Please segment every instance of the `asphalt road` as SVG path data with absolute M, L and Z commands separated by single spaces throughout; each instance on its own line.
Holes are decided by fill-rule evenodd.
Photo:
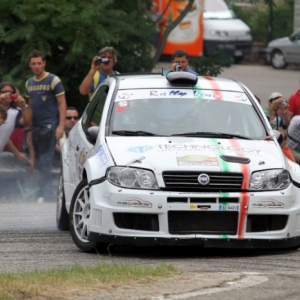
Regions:
M 188 247 L 180 248 L 173 247 L 169 248 L 153 248 L 119 247 L 113 250 L 110 256 L 106 254 L 102 255 L 101 260 L 97 254 L 89 254 L 79 251 L 72 241 L 68 232 L 61 232 L 56 229 L 55 220 L 55 203 L 0 203 L 0 273 L 27 271 L 66 267 L 75 265 L 86 266 L 100 265 L 104 262 L 111 263 L 154 265 L 164 263 L 173 265 L 183 270 L 195 274 L 189 282 L 196 280 L 191 288 L 184 292 L 174 295 L 169 291 L 167 295 L 163 295 L 165 286 L 161 287 L 161 295 L 156 294 L 151 297 L 139 297 L 127 299 L 199 299 L 205 295 L 205 299 L 299 299 L 300 289 L 299 281 L 300 277 L 300 250 L 294 251 L 256 251 L 234 250 L 204 250 L 200 248 L 192 248 Z M 179 285 L 178 281 L 172 284 Z

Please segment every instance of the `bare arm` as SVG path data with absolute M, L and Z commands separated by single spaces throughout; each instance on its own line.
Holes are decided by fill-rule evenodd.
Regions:
M 99 66 L 95 65 L 95 62 L 97 58 L 97 56 L 95 56 L 92 61 L 90 70 L 84 79 L 79 87 L 79 90 L 80 94 L 84 95 L 88 95 L 90 91 L 90 87 L 92 83 L 93 79 L 94 76 L 96 72 L 99 68 Z
M 66 103 L 65 94 L 62 94 L 56 97 L 58 103 L 59 115 L 59 122 L 58 126 L 56 130 L 56 139 L 58 140 L 63 136 L 64 128 L 66 113 Z
M 28 158 L 24 154 L 19 151 L 18 150 L 11 141 L 10 139 L 9 139 L 6 145 L 7 149 L 15 155 L 17 159 L 21 162 L 29 162 Z

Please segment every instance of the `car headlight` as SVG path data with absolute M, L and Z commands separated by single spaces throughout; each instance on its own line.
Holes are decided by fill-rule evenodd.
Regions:
M 290 183 L 290 178 L 289 174 L 287 170 L 280 169 L 276 169 L 274 170 L 268 170 L 256 172 L 252 174 L 250 182 L 250 189 L 261 190 L 266 190 L 283 189 L 288 187 Z
M 142 169 L 125 167 L 110 167 L 107 173 L 107 177 L 108 181 L 115 185 L 127 188 L 131 188 L 152 189 L 158 189 L 158 185 L 154 174 L 150 171 Z

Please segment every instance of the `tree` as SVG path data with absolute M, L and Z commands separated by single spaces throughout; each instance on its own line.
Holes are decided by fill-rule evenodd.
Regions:
M 154 59 L 150 57 L 151 48 L 150 36 L 154 29 L 146 13 L 146 5 L 149 0 L 29 0 L 0 0 L 0 73 L 1 81 L 7 80 L 15 83 L 23 94 L 25 81 L 32 75 L 27 63 L 29 53 L 35 48 L 46 54 L 47 62 L 46 70 L 58 75 L 61 79 L 66 91 L 67 104 L 77 107 L 81 113 L 89 99 L 79 94 L 78 87 L 88 71 L 92 59 L 103 46 L 114 46 L 117 52 L 119 60 L 115 67 L 120 73 L 128 72 L 151 71 L 159 58 L 169 33 L 184 18 L 194 1 L 188 0 L 188 4 L 180 16 L 167 27 L 162 42 Z
M 27 65 L 28 54 L 34 49 L 39 49 L 47 56 L 47 69 L 56 74 L 62 79 L 67 95 L 68 104 L 76 106 L 81 110 L 85 107 L 87 99 L 79 95 L 78 87 L 89 69 L 91 60 L 97 53 L 100 48 L 109 45 L 114 46 L 119 54 L 119 62 L 115 67 L 121 72 L 140 71 L 152 62 L 148 54 L 150 43 L 148 37 L 151 31 L 145 20 L 144 15 L 136 9 L 137 2 L 133 1 L 95 0 L 50 0 L 46 1 L 34 0 L 29 1 L 23 0 L 1 0 L 0 5 L 0 14 L 1 18 L 0 29 L 1 48 L 0 71 L 1 80 L 9 80 L 14 82 L 23 93 L 25 80 L 32 75 Z M 144 4 L 147 0 L 139 0 L 140 5 Z

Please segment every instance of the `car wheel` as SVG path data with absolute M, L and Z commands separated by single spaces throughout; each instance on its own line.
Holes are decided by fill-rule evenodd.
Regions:
M 63 177 L 62 170 L 61 170 L 59 179 L 59 183 L 57 197 L 56 217 L 56 221 L 57 227 L 59 230 L 65 231 L 69 230 L 69 216 L 66 209 L 65 204 L 65 197 L 63 183 Z
M 107 248 L 107 244 L 94 242 L 88 240 L 88 225 L 90 221 L 90 199 L 89 186 L 86 178 L 80 182 L 75 191 L 73 195 L 70 208 L 69 223 L 70 232 L 73 240 L 77 247 L 81 250 L 85 252 L 96 252 L 94 251 L 102 252 Z
M 271 61 L 272 65 L 275 69 L 284 69 L 287 65 L 286 61 L 285 60 L 284 56 L 282 52 L 278 50 L 276 50 L 272 53 L 271 57 Z

